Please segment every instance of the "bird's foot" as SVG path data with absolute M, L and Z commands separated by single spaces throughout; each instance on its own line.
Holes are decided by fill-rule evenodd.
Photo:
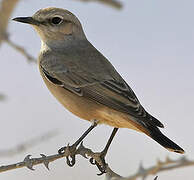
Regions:
M 89 159 L 91 160 L 89 160 L 92 165 L 96 165 L 100 172 L 100 173 L 96 175 L 100 175 L 99 176 L 104 174 L 105 173 L 106 173 L 108 165 L 105 161 L 106 152 L 104 151 L 101 152 L 93 153 L 92 157 Z
M 58 152 L 60 154 L 62 154 L 67 153 L 68 155 L 66 156 L 67 162 L 67 164 L 71 167 L 73 167 L 75 164 L 75 156 L 77 151 L 77 147 L 82 141 L 89 133 L 91 130 L 97 126 L 97 122 L 99 121 L 94 120 L 92 123 L 92 124 L 82 135 L 75 143 L 71 146 L 68 145 L 66 148 L 66 146 L 59 149 Z M 71 161 L 70 159 L 71 157 Z
M 67 166 L 68 164 L 71 168 L 72 167 L 74 166 L 76 162 L 76 158 L 75 157 L 77 149 L 77 145 L 75 144 L 74 144 L 71 146 L 69 146 L 69 143 L 68 145 L 59 149 L 58 152 L 60 154 L 68 153 L 68 157 L 67 155 L 66 157 Z

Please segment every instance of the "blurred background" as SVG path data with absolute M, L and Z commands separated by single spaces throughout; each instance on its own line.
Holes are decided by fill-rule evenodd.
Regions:
M 136 93 L 143 106 L 154 116 L 164 123 L 165 127 L 162 131 L 169 137 L 185 149 L 187 158 L 194 160 L 194 143 L 193 139 L 194 117 L 193 103 L 194 99 L 194 20 L 194 1 L 190 0 L 164 0 L 160 1 L 150 0 L 141 0 L 122 1 L 123 7 L 119 10 L 110 7 L 97 2 L 86 3 L 74 0 L 27 0 L 19 1 L 11 17 L 24 16 L 30 16 L 41 8 L 53 6 L 67 9 L 75 14 L 80 20 L 89 41 L 103 54 L 107 57 Z M 0 150 L 10 149 L 25 141 L 34 137 L 40 136 L 49 131 L 55 130 L 59 132 L 57 136 L 14 156 L 6 157 L 0 157 L 0 165 L 4 165 L 22 161 L 28 153 L 37 158 L 41 152 L 47 155 L 55 154 L 59 148 L 73 142 L 90 126 L 88 122 L 81 120 L 63 108 L 47 89 L 40 76 L 36 63 L 29 64 L 25 57 L 5 43 L 0 46 L 0 94 L 5 94 L 5 100 L 0 102 L 0 116 L 1 120 L 0 133 Z M 154 165 L 157 159 L 163 160 L 168 156 L 174 159 L 182 158 L 179 154 L 171 153 L 143 134 L 127 129 L 120 129 L 112 144 L 106 159 L 113 171 L 123 176 L 128 176 L 136 173 L 141 161 L 146 168 Z M 72 180 L 85 179 L 101 180 L 105 178 L 96 176 L 98 172 L 97 168 L 81 157 L 77 157 L 77 164 L 72 168 L 68 167 L 64 158 L 50 164 L 50 172 L 43 165 L 35 166 L 34 172 L 24 168 L 6 172 L 0 174 L 0 180 L 30 180 L 39 179 L 43 180 L 64 179 Z M 30 25 L 17 23 L 10 20 L 8 31 L 10 39 L 26 49 L 28 53 L 37 58 L 40 47 L 40 39 Z M 84 140 L 84 145 L 95 151 L 101 151 L 110 135 L 112 128 L 101 124 Z M 193 166 L 159 173 L 159 180 L 181 179 L 194 179 Z M 149 179 L 154 179 L 150 175 Z

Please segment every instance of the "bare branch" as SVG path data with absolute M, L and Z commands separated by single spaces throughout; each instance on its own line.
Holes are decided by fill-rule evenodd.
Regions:
M 190 166 L 194 166 L 194 161 L 188 160 L 184 155 L 183 157 L 177 160 L 173 160 L 168 157 L 167 157 L 165 161 L 163 162 L 159 160 L 158 159 L 157 164 L 149 168 L 144 168 L 141 164 L 138 171 L 138 172 L 132 176 L 124 179 L 126 180 L 135 180 L 140 177 L 147 178 L 147 176 L 152 175 L 154 175 L 160 172 L 164 171 L 168 171 L 174 169 Z
M 35 146 L 36 145 L 48 140 L 52 138 L 57 135 L 58 132 L 55 130 L 56 131 L 52 131 L 45 133 L 45 134 L 38 137 L 36 137 L 20 144 L 15 147 L 10 149 L 0 150 L 0 157 L 10 157 L 26 151 L 28 149 Z
M 20 0 L 1 0 L 0 12 L 0 44 L 0 46 L 3 40 L 7 39 L 7 29 L 9 20 L 12 13 L 14 9 L 19 1 Z M 98 2 L 102 3 L 106 5 L 108 5 L 117 9 L 121 9 L 122 7 L 122 3 L 116 0 L 81 0 L 79 1 L 86 2 Z
M 23 161 L 17 163 L 4 166 L 0 166 L 0 172 L 4 172 L 6 171 L 15 169 L 20 168 L 26 167 L 30 169 L 30 170 L 34 170 L 33 166 L 40 164 L 44 164 L 44 165 L 48 170 L 49 168 L 49 163 L 56 160 L 61 158 L 68 157 L 71 155 L 71 152 L 68 145 L 63 154 L 56 154 L 48 156 L 47 156 L 43 154 L 39 154 L 42 156 L 39 158 L 31 158 L 30 159 L 31 155 L 27 155 L 24 159 Z M 76 150 L 75 155 L 77 155 L 79 154 L 85 158 L 90 155 L 92 157 L 97 161 L 99 160 L 97 158 L 96 160 L 95 152 L 94 154 L 91 150 L 84 147 L 82 143 Z
M 139 169 L 137 173 L 131 176 L 127 177 L 126 178 L 122 177 L 114 172 L 109 168 L 107 170 L 106 176 L 106 180 L 137 180 L 137 178 L 141 178 L 145 180 L 149 175 L 154 175 L 164 171 L 168 171 L 174 169 L 191 166 L 194 166 L 194 161 L 192 161 L 185 158 L 187 157 L 183 157 L 177 160 L 172 160 L 168 156 L 164 162 L 158 160 L 157 164 L 149 168 L 144 168 L 141 163 Z M 157 176 L 153 179 L 156 180 L 158 179 L 158 176 Z
M 8 38 L 3 40 L 6 42 L 8 43 L 6 44 L 8 44 L 13 48 L 17 50 L 19 52 L 26 57 L 29 63 L 37 63 L 36 59 L 30 55 L 29 55 L 25 49 L 25 48 L 22 47 L 13 42 Z
M 126 178 L 122 177 L 111 170 L 109 166 L 107 164 L 106 173 L 106 180 L 135 180 L 140 177 L 144 178 L 145 179 L 150 175 L 155 175 L 155 174 L 160 172 L 169 170 L 183 167 L 192 166 L 194 165 L 194 161 L 189 160 L 184 157 L 180 159 L 176 160 L 171 160 L 168 156 L 164 162 L 158 161 L 157 164 L 149 168 L 145 168 L 141 165 L 138 172 L 134 175 Z M 61 158 L 68 157 L 72 155 L 72 152 L 68 145 L 65 149 L 63 154 L 56 154 L 48 156 L 47 156 L 43 154 L 39 154 L 42 156 L 39 158 L 31 158 L 31 155 L 27 155 L 24 159 L 23 161 L 17 163 L 4 166 L 0 166 L 0 172 L 3 172 L 14 169 L 26 167 L 31 170 L 34 170 L 34 166 L 39 164 L 43 164 L 48 170 L 49 168 L 49 163 Z M 74 150 L 74 155 L 80 155 L 87 159 L 88 159 L 88 157 L 92 158 L 100 164 L 98 165 L 103 165 L 98 156 L 98 153 L 94 153 L 92 150 L 87 148 L 83 146 L 83 142 L 79 147 Z M 154 179 L 155 180 L 157 179 L 157 175 Z
M 3 41 L 8 43 L 11 47 L 15 49 L 22 54 L 27 58 L 28 62 L 31 62 L 36 63 L 36 59 L 34 58 L 26 52 L 25 48 L 22 47 L 11 41 L 8 36 L 7 32 L 7 28 L 8 24 L 11 14 L 13 11 L 15 7 L 19 1 L 20 0 L 3 0 L 1 1 L 0 16 L 0 46 Z M 94 1 L 102 3 L 113 7 L 118 9 L 122 8 L 122 4 L 119 2 L 115 0 L 81 0 L 79 1 L 87 2 Z
M 28 62 L 36 62 L 36 61 L 32 56 L 28 54 L 24 48 L 12 42 L 9 38 L 7 33 L 7 29 L 10 17 L 14 9 L 19 1 L 20 0 L 1 0 L 0 15 L 0 46 L 2 42 L 7 42 L 8 44 L 19 52 L 21 53 L 27 58 Z
M 116 0 L 80 0 L 78 1 L 87 2 L 98 2 L 109 6 L 117 9 L 121 9 L 123 7 L 122 3 Z
M 114 172 L 107 166 L 106 180 L 135 180 L 140 177 L 146 179 L 148 175 L 154 175 L 160 172 L 174 169 L 183 167 L 192 166 L 194 165 L 194 161 L 187 160 L 185 157 L 178 160 L 173 160 L 167 157 L 164 162 L 158 161 L 157 164 L 149 168 L 144 168 L 141 164 L 138 171 L 138 172 L 132 176 L 126 178 L 122 177 Z M 12 47 L 18 51 L 22 54 L 27 58 L 28 62 L 36 63 L 36 60 L 32 56 L 28 54 L 24 48 L 16 44 L 9 39 L 7 32 L 8 23 L 10 18 L 11 14 L 19 1 L 20 0 L 1 0 L 0 13 L 0 46 L 3 41 L 8 43 Z M 23 161 L 18 163 L 0 167 L 0 172 L 8 171 L 9 170 L 19 168 L 26 167 L 34 171 L 33 165 L 44 164 L 47 169 L 50 162 L 54 161 L 60 158 L 68 157 L 71 153 L 67 145 L 66 151 L 62 154 L 56 154 L 48 156 L 41 154 L 41 158 L 29 158 L 32 156 L 28 155 Z M 10 156 L 22 152 L 31 147 L 53 136 L 48 134 L 37 138 L 33 139 L 27 142 L 21 144 L 10 150 L 0 150 L 0 156 Z M 92 152 L 92 150 L 86 148 L 81 144 L 79 148 L 76 151 L 76 155 L 79 154 L 86 158 L 88 155 L 94 159 L 102 166 L 100 159 L 96 155 L 97 153 Z M 122 9 L 122 3 L 116 0 L 79 0 L 85 2 L 97 2 L 102 3 L 117 9 Z M 5 96 L 0 93 L 0 100 L 4 100 Z M 158 178 L 155 176 L 155 180 Z
M 11 15 L 15 7 L 19 1 L 20 0 L 2 0 L 0 6 L 1 4 L 0 11 L 0 18 L 1 16 L 0 21 L 0 46 L 2 42 L 7 37 L 7 33 L 6 33 L 7 31 L 8 23 Z
M 116 173 L 109 168 L 111 167 L 107 167 L 107 171 L 106 175 L 105 180 L 124 180 L 124 177 L 121 176 Z

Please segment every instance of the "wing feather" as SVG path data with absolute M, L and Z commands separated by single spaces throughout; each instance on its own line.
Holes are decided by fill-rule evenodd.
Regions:
M 63 87 L 79 96 L 82 96 L 89 99 L 113 109 L 131 115 L 144 124 L 148 124 L 154 125 L 159 127 L 163 127 L 162 123 L 145 111 L 145 110 L 141 104 L 133 91 L 114 68 L 107 59 L 96 50 L 92 49 L 90 51 L 92 55 L 90 56 L 86 53 L 79 57 L 66 54 L 62 55 L 54 54 L 47 54 L 49 58 L 44 55 L 40 56 L 40 66 L 48 80 L 55 84 Z M 87 66 L 81 65 L 83 63 L 88 63 Z M 74 52 L 75 54 L 78 52 Z

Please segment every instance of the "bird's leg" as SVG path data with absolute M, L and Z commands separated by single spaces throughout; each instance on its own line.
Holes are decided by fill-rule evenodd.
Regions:
M 96 165 L 101 172 L 101 173 L 97 175 L 101 175 L 105 173 L 106 173 L 106 171 L 107 165 L 105 161 L 105 157 L 111 144 L 114 137 L 118 130 L 118 128 L 114 128 L 108 141 L 104 149 L 99 153 L 95 153 L 95 157 L 97 158 L 93 159 L 95 158 L 90 158 L 90 162 L 91 164 Z M 97 160 L 98 158 L 98 162 Z
M 82 141 L 92 130 L 93 129 L 97 126 L 97 122 L 95 119 L 92 123 L 92 124 L 83 134 L 73 145 L 69 146 L 69 144 L 66 148 L 66 146 L 59 149 L 58 152 L 60 154 L 66 153 L 65 152 L 67 147 L 70 154 L 71 160 L 70 160 L 68 156 L 66 157 L 67 161 L 67 164 L 71 167 L 75 165 L 75 159 L 76 149 L 77 147 Z

